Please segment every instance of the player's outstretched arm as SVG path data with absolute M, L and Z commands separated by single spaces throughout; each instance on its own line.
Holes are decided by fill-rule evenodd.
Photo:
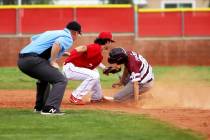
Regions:
M 97 66 L 103 70 L 107 67 L 102 63 L 101 63 Z
M 68 51 L 64 52 L 62 56 L 66 57 L 70 56 L 70 52 L 66 52 Z
M 112 87 L 115 88 L 123 86 L 125 82 L 124 82 L 129 73 L 128 72 L 127 68 L 125 66 L 123 72 L 122 76 L 119 76 L 119 81 L 116 82 L 112 84 Z
M 76 51 L 80 53 L 81 52 L 86 52 L 87 50 L 87 46 L 79 46 L 75 48 Z

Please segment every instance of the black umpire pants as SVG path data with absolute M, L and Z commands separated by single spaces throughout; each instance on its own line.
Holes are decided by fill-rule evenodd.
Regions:
M 51 106 L 55 107 L 57 111 L 60 111 L 60 107 L 63 97 L 68 80 L 66 78 L 59 70 L 51 66 L 48 60 L 45 59 L 40 57 L 33 54 L 34 55 L 25 55 L 27 56 L 21 55 L 19 56 L 18 65 L 18 66 L 21 71 L 29 76 L 38 80 L 37 85 L 37 90 L 36 103 L 35 108 L 39 109 L 43 109 L 44 106 Z M 49 84 L 53 86 L 52 87 L 49 91 Z

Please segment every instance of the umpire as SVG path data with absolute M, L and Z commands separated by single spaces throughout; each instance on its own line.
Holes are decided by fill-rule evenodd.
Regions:
M 60 112 L 60 107 L 64 93 L 67 83 L 67 79 L 59 70 L 59 66 L 56 60 L 60 58 L 63 54 L 67 50 L 72 47 L 73 43 L 77 38 L 79 33 L 81 35 L 81 25 L 75 21 L 69 22 L 64 30 L 57 30 L 47 31 L 38 35 L 32 36 L 31 41 L 28 45 L 21 50 L 19 54 L 18 66 L 21 71 L 29 76 L 38 80 L 37 85 L 37 92 L 35 105 L 34 110 L 36 112 L 40 112 L 45 115 L 50 114 L 60 115 L 64 114 Z M 53 86 L 49 91 L 49 85 Z

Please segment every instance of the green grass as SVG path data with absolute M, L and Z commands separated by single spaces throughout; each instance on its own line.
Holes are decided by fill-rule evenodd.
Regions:
M 67 114 L 63 116 L 43 116 L 39 114 L 35 114 L 28 110 L 0 109 L 0 140 L 21 140 L 25 139 L 36 140 L 55 140 L 59 139 L 66 140 L 72 139 L 81 140 L 131 140 L 202 140 L 206 137 L 188 130 L 179 129 L 160 121 L 152 119 L 146 116 L 138 115 L 132 115 L 118 112 L 98 111 L 73 111 L 67 110 Z M 153 68 L 156 81 L 160 81 L 164 80 L 169 81 L 180 81 L 180 80 L 188 82 L 190 81 L 199 82 L 210 84 L 210 67 L 157 67 L 159 66 Z M 0 89 L 35 89 L 35 80 L 27 76 L 18 70 L 18 68 L 0 68 Z M 110 88 L 112 83 L 118 79 L 117 75 L 106 76 L 101 73 L 101 82 L 103 88 Z M 72 89 L 77 87 L 80 82 L 70 81 L 68 85 L 68 88 Z
M 33 79 L 21 72 L 18 68 L 14 67 L 8 67 L 10 68 L 5 67 L 1 67 L 3 68 L 0 68 L 0 89 L 35 89 L 35 84 L 36 80 Z M 117 81 L 118 77 L 119 76 L 110 74 L 110 76 L 106 76 L 101 73 L 101 71 L 100 70 L 101 76 L 101 83 L 103 84 L 103 88 L 111 88 L 111 84 L 110 81 Z M 81 82 L 82 81 L 70 81 L 69 80 L 67 89 L 68 88 L 72 89 L 77 87 Z
M 189 67 L 185 66 L 177 67 L 161 67 L 157 66 L 153 68 L 155 76 L 156 81 L 160 80 L 171 81 L 180 81 L 181 78 L 183 80 L 181 81 L 192 82 L 205 82 L 209 84 L 210 82 L 210 67 Z M 35 89 L 35 80 L 27 76 L 21 72 L 20 72 L 18 68 L 12 67 L 14 68 L 0 68 L 0 89 Z M 101 75 L 101 83 L 103 88 L 110 88 L 113 82 L 117 81 L 119 79 L 118 78 L 117 74 L 113 75 L 114 74 L 110 74 L 110 76 L 106 76 L 102 74 Z M 73 89 L 77 87 L 80 82 L 76 81 L 69 81 L 67 89 Z
M 199 134 L 193 133 L 189 130 L 184 130 L 175 128 L 172 126 L 162 122 L 157 121 L 142 115 L 134 115 L 123 113 L 118 112 L 96 111 L 73 111 L 67 110 L 66 112 L 67 114 L 63 116 L 44 116 L 37 114 L 33 113 L 29 110 L 25 110 L 1 109 L 0 114 L 0 139 L 3 140 L 41 140 L 43 139 L 48 140 L 107 140 L 201 140 L 205 138 Z
M 176 82 L 191 83 L 193 82 L 198 83 L 205 83 L 210 84 L 210 67 L 203 67 L 199 66 L 195 67 L 184 66 L 180 66 L 178 67 L 155 67 L 154 70 L 156 80 L 163 81 L 172 81 Z

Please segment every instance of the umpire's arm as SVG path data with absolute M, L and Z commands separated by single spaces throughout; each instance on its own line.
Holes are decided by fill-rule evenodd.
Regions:
M 53 67 L 58 68 L 59 68 L 59 66 L 57 62 L 56 63 L 57 56 L 61 49 L 59 44 L 58 43 L 54 43 L 52 47 L 51 54 L 51 61 L 50 62 Z

